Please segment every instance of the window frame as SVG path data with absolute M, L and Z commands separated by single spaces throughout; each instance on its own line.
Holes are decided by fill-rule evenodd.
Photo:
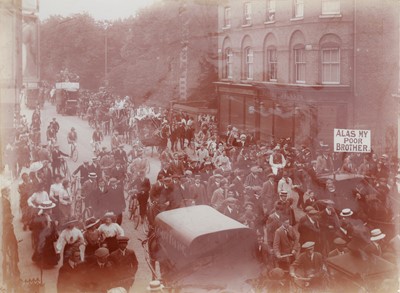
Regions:
M 224 73 L 223 78 L 226 79 L 232 79 L 233 77 L 233 50 L 229 47 L 224 50 L 224 60 L 223 58 L 224 64 Z
M 321 0 L 321 15 L 325 16 L 334 15 L 340 15 L 341 13 L 341 1 L 339 0 Z M 329 11 L 325 12 L 324 9 L 325 5 L 333 2 L 337 4 L 338 6 L 338 11 L 333 11 L 335 12 Z
M 266 22 L 273 22 L 275 21 L 276 5 L 276 0 L 268 0 L 266 1 L 267 7 L 266 12 Z M 273 5 L 270 4 L 273 3 Z
M 266 48 L 266 73 L 265 80 L 268 81 L 273 82 L 277 82 L 278 77 L 277 75 L 278 71 L 278 67 L 277 48 L 274 46 L 270 46 Z M 275 60 L 272 60 L 271 56 L 272 56 L 271 52 L 275 52 Z M 273 74 L 270 73 L 273 72 L 274 72 L 274 77 L 276 78 L 272 78 Z
M 248 26 L 252 24 L 252 3 L 248 1 L 243 4 L 243 25 Z
M 294 18 L 296 19 L 300 19 L 304 18 L 304 0 L 293 0 L 294 10 Z M 302 7 L 302 11 L 301 15 L 299 15 L 299 7 Z
M 300 47 L 296 47 L 293 49 L 294 65 L 294 79 L 295 83 L 304 84 L 306 83 L 306 65 L 307 63 L 305 59 L 305 47 L 303 46 L 298 46 Z M 302 69 L 304 66 L 304 76 L 303 80 L 299 79 L 298 78 L 301 73 L 300 65 Z M 302 52 L 301 57 L 302 55 L 301 61 L 299 61 L 297 60 L 297 56 L 298 52 Z
M 254 76 L 254 51 L 252 47 L 250 46 L 249 46 L 244 49 L 244 69 L 243 76 L 245 80 L 253 80 Z
M 321 48 L 321 83 L 325 85 L 339 85 L 341 81 L 341 77 L 340 73 L 341 67 L 341 62 L 340 47 L 334 47 L 331 46 L 327 47 Z M 331 57 L 330 58 L 329 62 L 325 61 L 324 60 L 324 51 L 328 51 L 332 52 L 333 51 L 337 51 L 337 61 L 331 61 Z M 332 81 L 332 68 L 337 65 L 337 74 L 338 80 L 336 81 Z M 324 80 L 325 76 L 325 69 L 324 71 L 325 66 L 329 66 L 330 68 L 329 73 L 330 71 L 330 79 L 331 80 L 327 81 Z M 333 56 L 332 55 L 330 52 L 330 56 Z
M 231 26 L 231 7 L 229 6 L 225 6 L 224 9 L 224 20 L 223 27 L 226 28 L 230 28 Z

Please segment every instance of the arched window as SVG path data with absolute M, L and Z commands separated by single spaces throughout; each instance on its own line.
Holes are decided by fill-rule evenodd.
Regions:
M 295 78 L 295 82 L 298 83 L 305 83 L 306 79 L 306 65 L 305 54 L 305 50 L 304 46 L 300 46 L 302 47 L 295 47 L 294 50 L 294 62 Z
M 244 78 L 247 79 L 253 79 L 253 49 L 250 47 L 246 47 L 244 51 Z
M 340 64 L 340 54 L 341 40 L 338 35 L 332 34 L 327 34 L 322 37 L 320 41 L 321 70 L 321 78 L 322 84 L 340 84 L 340 69 L 341 71 Z
M 232 79 L 233 77 L 233 52 L 231 48 L 226 48 L 224 54 L 224 78 L 228 79 Z
M 267 67 L 266 70 L 266 74 L 265 79 L 268 81 L 277 81 L 277 51 L 276 47 L 272 46 L 269 46 L 266 50 L 266 63 Z

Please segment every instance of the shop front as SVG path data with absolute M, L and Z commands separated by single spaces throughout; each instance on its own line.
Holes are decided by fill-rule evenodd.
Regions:
M 302 86 L 261 84 L 243 85 L 236 85 L 217 83 L 218 93 L 219 127 L 221 133 L 225 131 L 228 125 L 234 126 L 243 132 L 250 133 L 263 142 L 269 142 L 273 139 L 291 138 L 297 144 L 315 145 L 322 141 L 326 144 L 333 145 L 333 128 L 346 128 L 348 119 L 348 108 L 351 100 L 350 89 L 346 87 L 308 87 Z

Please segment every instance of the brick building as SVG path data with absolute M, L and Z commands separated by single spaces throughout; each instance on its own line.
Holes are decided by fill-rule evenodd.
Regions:
M 333 145 L 333 128 L 372 129 L 372 148 L 378 152 L 397 152 L 397 103 L 393 93 L 397 92 L 399 76 L 399 5 L 397 0 L 252 0 L 245 1 L 227 0 L 219 2 L 218 21 L 219 80 L 217 85 L 220 128 L 223 132 L 227 125 L 235 125 L 241 130 L 252 132 L 264 142 L 272 138 L 292 137 L 297 145 L 303 143 L 311 145 L 322 141 Z

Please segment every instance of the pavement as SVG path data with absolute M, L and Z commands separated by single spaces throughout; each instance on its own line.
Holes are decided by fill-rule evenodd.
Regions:
M 52 118 L 56 117 L 60 125 L 60 129 L 58 135 L 58 143 L 62 152 L 69 153 L 69 146 L 67 142 L 67 134 L 71 127 L 75 127 L 78 134 L 78 141 L 77 146 L 79 154 L 78 161 L 74 162 L 70 159 L 66 159 L 71 173 L 86 159 L 92 160 L 93 154 L 90 142 L 93 130 L 88 124 L 88 122 L 76 116 L 65 116 L 57 114 L 54 106 L 47 102 L 41 112 L 42 122 L 42 131 L 41 140 L 44 144 L 46 139 L 45 131 Z M 19 267 L 22 280 L 32 278 L 41 278 L 45 286 L 45 292 L 50 293 L 57 292 L 56 288 L 59 265 L 51 269 L 43 270 L 42 275 L 39 268 L 32 262 L 31 257 L 33 253 L 31 242 L 31 231 L 23 231 L 21 221 L 20 223 L 21 215 L 19 208 L 19 196 L 17 189 L 19 182 L 15 181 L 12 187 L 12 209 L 14 213 L 14 221 L 15 233 L 18 241 L 19 255 Z M 137 255 L 139 266 L 136 276 L 135 282 L 130 292 L 146 292 L 146 288 L 151 280 L 151 272 L 145 260 L 145 252 L 139 240 L 146 238 L 140 225 L 136 231 L 132 223 L 128 218 L 126 211 L 123 218 L 122 226 L 127 236 L 131 239 L 127 248 L 133 249 Z M 150 158 L 151 150 L 149 149 L 145 151 L 150 161 L 150 169 L 149 178 L 152 184 L 155 182 L 157 174 L 160 169 L 160 164 L 156 153 Z M 25 105 L 21 105 L 21 112 L 30 120 L 32 114 L 32 110 L 27 109 Z M 110 149 L 110 136 L 106 136 L 102 145 Z M 129 146 L 126 146 L 126 150 L 129 151 Z

